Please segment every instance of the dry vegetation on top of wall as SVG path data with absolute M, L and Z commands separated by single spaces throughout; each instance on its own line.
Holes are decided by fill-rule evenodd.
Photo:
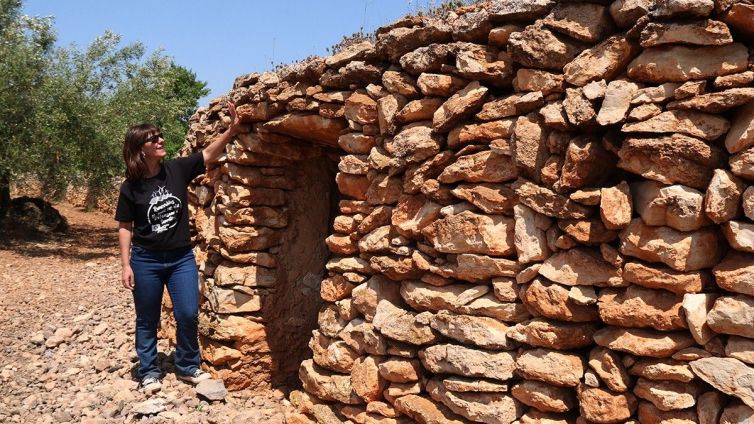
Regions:
M 288 423 L 574 423 L 740 423 L 754 416 L 754 180 L 754 67 L 752 63 L 754 5 L 747 1 L 677 0 L 623 0 L 594 2 L 499 0 L 464 6 L 440 19 L 430 16 L 407 17 L 377 30 L 376 40 L 353 43 L 328 58 L 314 58 L 284 73 L 241 75 L 229 94 L 248 126 L 220 163 L 192 186 L 199 256 L 203 266 L 202 348 L 207 367 L 237 386 L 278 372 L 262 360 L 276 348 L 267 345 L 271 299 L 318 290 L 323 303 L 310 344 L 311 356 L 298 369 L 303 390 L 290 394 L 300 413 L 288 415 Z M 325 278 L 292 294 L 274 291 L 288 211 L 291 192 L 310 183 L 293 173 L 311 160 L 338 159 L 337 187 L 342 197 L 326 244 L 334 256 L 325 265 Z M 225 106 L 216 100 L 193 117 L 185 153 L 199 147 L 228 124 Z

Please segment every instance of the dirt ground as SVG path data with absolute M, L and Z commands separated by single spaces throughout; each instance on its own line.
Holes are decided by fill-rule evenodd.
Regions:
M 0 229 L 0 339 L 0 423 L 103 423 L 138 422 L 161 423 L 282 423 L 285 410 L 289 408 L 282 392 L 254 393 L 246 391 L 232 392 L 222 401 L 207 401 L 198 396 L 192 386 L 177 380 L 172 368 L 172 351 L 165 341 L 159 341 L 164 375 L 162 391 L 150 396 L 141 393 L 133 376 L 136 359 L 133 347 L 133 323 L 135 319 L 130 292 L 121 287 L 116 225 L 111 216 L 98 212 L 88 212 L 64 203 L 54 205 L 68 220 L 71 229 L 65 234 L 35 235 L 13 228 Z

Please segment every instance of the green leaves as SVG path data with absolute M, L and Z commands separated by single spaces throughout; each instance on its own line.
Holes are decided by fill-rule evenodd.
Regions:
M 75 46 L 55 48 L 52 18 L 31 18 L 20 14 L 21 0 L 0 0 L 0 177 L 22 178 L 28 176 L 37 176 L 46 188 L 48 197 L 59 195 L 69 183 L 88 186 L 91 190 L 109 189 L 114 177 L 123 175 L 122 148 L 124 133 L 129 126 L 143 122 L 151 122 L 160 126 L 166 137 L 166 149 L 171 156 L 181 147 L 188 126 L 188 119 L 196 109 L 198 99 L 208 93 L 205 83 L 197 80 L 193 72 L 178 65 L 161 50 L 145 57 L 145 48 L 140 42 L 122 46 L 120 35 L 107 31 L 98 37 L 83 51 Z

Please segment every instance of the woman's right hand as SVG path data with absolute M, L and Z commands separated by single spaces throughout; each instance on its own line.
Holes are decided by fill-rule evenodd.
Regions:
M 127 265 L 122 268 L 122 283 L 123 287 L 130 290 L 134 290 L 134 276 L 131 266 Z

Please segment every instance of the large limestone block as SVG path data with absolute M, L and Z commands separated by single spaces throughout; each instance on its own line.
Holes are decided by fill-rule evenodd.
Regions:
M 493 293 L 489 293 L 476 299 L 465 305 L 456 308 L 452 311 L 462 314 L 469 315 L 489 317 L 505 322 L 523 322 L 531 316 L 525 305 L 515 302 L 506 302 L 500 301 Z
M 694 345 L 695 342 L 688 332 L 660 332 L 655 330 L 645 329 L 638 329 L 615 327 L 606 327 L 597 331 L 594 336 L 594 340 L 598 345 L 612 349 L 633 354 L 639 356 L 645 356 L 661 358 L 669 357 L 680 350 Z
M 721 238 L 715 228 L 706 227 L 694 232 L 682 232 L 666 227 L 653 227 L 643 224 L 641 219 L 634 219 L 629 226 L 620 233 L 620 252 L 625 255 L 633 256 L 651 262 L 661 262 L 678 271 L 693 271 L 714 266 L 722 256 Z
M 342 119 L 332 119 L 323 117 L 317 114 L 311 114 L 291 113 L 273 119 L 260 125 L 260 129 L 290 136 L 299 139 L 337 148 L 340 134 L 346 127 L 346 122 Z
M 579 135 L 570 140 L 564 156 L 564 160 L 559 181 L 561 189 L 579 189 L 587 187 L 598 187 L 612 174 L 617 158 L 603 147 L 600 138 L 589 135 Z
M 637 400 L 631 393 L 616 393 L 600 388 L 594 388 L 586 386 L 582 384 L 577 388 L 577 392 L 581 416 L 590 422 L 605 424 L 615 424 L 624 422 L 632 416 L 637 406 Z
M 576 395 L 573 389 L 554 386 L 534 380 L 525 380 L 518 383 L 511 388 L 511 395 L 523 404 L 530 406 L 540 411 L 551 412 L 566 412 L 576 407 L 578 403 L 576 399 Z
M 472 254 L 458 254 L 456 258 L 442 265 L 428 265 L 428 270 L 447 278 L 453 278 L 476 283 L 480 283 L 495 277 L 514 277 L 520 271 L 521 267 L 515 260 Z
M 533 92 L 540 91 L 544 97 L 552 93 L 564 91 L 564 75 L 535 69 L 521 68 L 517 70 L 516 77 L 513 81 L 513 86 L 516 91 Z
M 678 134 L 654 138 L 627 138 L 618 153 L 619 158 L 618 167 L 652 180 L 670 184 L 678 183 L 698 189 L 706 190 L 715 168 L 720 168 L 724 160 L 724 153 L 719 148 L 709 145 L 698 139 Z
M 481 111 L 474 116 L 479 120 L 484 121 L 491 121 L 502 118 L 509 118 L 502 121 L 503 122 L 513 124 L 516 120 L 515 116 L 524 115 L 537 109 L 544 105 L 543 93 L 539 90 L 525 93 L 517 93 L 502 97 L 488 102 L 484 104 Z M 513 130 L 512 124 L 508 129 Z
M 309 347 L 312 351 L 313 360 L 318 365 L 324 368 L 340 373 L 350 373 L 355 363 L 359 358 L 359 353 L 349 347 L 348 344 L 341 340 L 337 340 L 327 337 L 315 330 L 312 337 L 309 342 Z
M 428 382 L 427 390 L 432 398 L 446 406 L 454 412 L 472 421 L 493 424 L 509 424 L 515 421 L 524 411 L 524 407 L 519 402 L 509 395 L 504 393 L 477 393 L 473 392 L 461 393 L 447 390 L 442 383 L 434 379 Z
M 509 327 L 503 323 L 493 318 L 455 314 L 447 311 L 440 311 L 431 318 L 430 324 L 433 329 L 445 336 L 465 344 L 471 344 L 485 349 L 508 350 L 513 348 L 517 345 L 506 336 Z
M 546 161 L 549 155 L 546 143 L 548 133 L 537 113 L 532 113 L 528 115 L 519 117 L 516 122 L 511 140 L 513 145 L 513 157 L 520 175 L 535 181 L 539 179 L 540 172 Z
M 397 62 L 401 56 L 414 50 L 420 47 L 429 45 L 433 43 L 443 43 L 451 40 L 451 30 L 449 26 L 436 21 L 422 22 L 420 26 L 404 27 L 397 27 L 385 32 L 379 34 L 375 47 L 379 55 L 386 55 L 392 62 Z
M 514 70 L 513 64 L 509 56 L 503 52 L 499 52 L 494 47 L 477 45 L 477 44 L 459 42 L 455 44 L 455 63 L 456 71 L 458 75 L 469 80 L 483 82 L 484 84 L 499 87 L 509 87 Z
M 729 358 L 709 357 L 711 358 L 704 358 L 693 361 L 690 364 L 694 373 L 701 379 L 723 393 L 739 398 L 748 406 L 754 408 L 754 370 L 739 360 L 733 358 Z
M 721 226 L 722 231 L 729 244 L 733 249 L 741 251 L 754 253 L 754 224 L 742 221 L 728 221 Z
M 627 133 L 680 133 L 710 141 L 714 140 L 727 133 L 730 127 L 730 122 L 725 118 L 715 115 L 699 112 L 687 110 L 672 110 L 664 112 L 645 121 L 631 123 L 627 123 L 622 126 L 621 131 Z
M 214 276 L 215 280 L 214 283 L 218 286 L 235 286 L 258 287 L 273 287 L 276 283 L 278 276 L 278 272 L 274 269 L 272 269 L 250 265 L 235 264 L 229 261 L 224 261 L 215 268 Z
M 658 0 L 652 12 L 652 16 L 659 18 L 698 17 L 706 17 L 715 9 L 715 2 L 711 0 Z
M 722 22 L 709 19 L 707 20 L 695 21 L 686 23 L 666 22 L 652 22 L 647 24 L 642 30 L 640 36 L 640 43 L 642 47 L 652 47 L 669 44 L 689 44 L 701 46 L 710 46 L 731 44 L 733 39 L 727 26 Z
M 453 95 L 434 113 L 432 126 L 435 131 L 439 133 L 448 132 L 462 120 L 478 111 L 481 107 L 486 97 L 488 89 L 475 81 L 470 83 L 464 88 Z
M 238 286 L 233 286 L 229 289 L 218 287 L 212 287 L 204 292 L 210 304 L 210 308 L 217 313 L 229 314 L 234 313 L 256 312 L 261 310 L 265 302 L 265 295 L 267 292 L 263 290 L 250 289 L 246 287 Z
M 358 404 L 363 402 L 353 389 L 350 376 L 330 373 L 314 364 L 312 359 L 303 361 L 299 369 L 299 378 L 305 390 L 320 399 L 327 401 L 336 401 L 348 404 Z
M 622 285 L 621 270 L 616 268 L 604 261 L 598 253 L 587 248 L 575 248 L 556 253 L 548 258 L 539 269 L 539 274 L 552 281 L 569 286 L 582 285 L 593 285 L 602 287 Z
M 569 289 L 561 285 L 549 282 L 540 278 L 536 278 L 520 294 L 522 301 L 534 315 L 540 315 L 549 318 L 562 321 L 582 322 L 597 321 L 599 317 L 596 305 L 582 305 L 577 303 L 569 297 Z
M 628 282 L 649 288 L 666 290 L 676 293 L 697 293 L 702 291 L 703 287 L 711 285 L 712 280 L 711 276 L 706 271 L 682 272 L 657 264 L 646 264 L 639 262 L 630 262 L 624 265 L 623 279 Z
M 638 407 L 637 416 L 639 423 L 654 424 L 658 424 L 670 422 L 677 424 L 698 424 L 698 418 L 694 408 L 690 408 L 682 410 L 663 411 L 656 407 L 651 402 L 641 401 Z
M 496 183 L 511 181 L 517 177 L 517 171 L 515 163 L 511 157 L 495 153 L 491 151 L 482 151 L 482 152 L 466 155 L 459 157 L 457 161 L 450 165 L 439 175 L 438 180 L 442 183 L 452 183 L 460 181 L 465 181 L 475 183 L 481 182 Z
M 426 96 L 450 97 L 456 92 L 466 86 L 468 82 L 462 78 L 454 76 L 441 74 L 429 73 L 421 73 L 417 80 L 417 85 L 420 91 Z
M 732 108 L 741 106 L 754 101 L 754 88 L 734 88 L 725 91 L 703 94 L 690 98 L 669 103 L 666 107 L 670 110 L 675 109 L 691 109 L 711 113 L 722 113 Z M 746 134 L 749 124 L 748 120 L 751 116 L 751 108 L 748 106 L 739 110 L 737 122 L 739 127 L 731 126 L 731 130 L 726 137 L 726 146 L 731 154 L 746 147 L 745 145 L 750 137 Z M 738 150 L 733 151 L 728 147 L 728 143 L 733 146 L 739 145 Z
M 482 215 L 469 211 L 465 211 L 458 214 L 448 216 L 434 222 L 423 229 L 422 233 L 437 251 L 445 253 L 477 253 L 495 256 L 507 256 L 515 253 L 514 238 L 514 220 L 501 215 Z
M 447 165 L 455 159 L 451 151 L 443 151 L 434 157 L 426 161 L 419 165 L 411 165 L 407 168 L 403 178 L 404 182 L 403 190 L 405 194 L 417 194 L 421 191 L 424 184 L 431 179 L 437 178 Z
M 667 380 L 687 383 L 693 380 L 695 376 L 687 362 L 670 359 L 657 359 L 641 358 L 630 368 L 629 372 L 633 375 L 645 378 L 651 380 Z
M 466 201 L 472 204 L 487 214 L 497 214 L 504 213 L 509 216 L 512 212 L 516 195 L 512 188 L 506 185 L 486 183 L 480 183 L 478 184 L 460 184 L 456 187 L 451 189 L 451 193 L 458 198 Z
M 701 386 L 697 384 L 692 384 L 674 381 L 655 381 L 639 378 L 633 390 L 634 394 L 638 397 L 651 402 L 654 406 L 662 411 L 669 411 L 680 410 L 692 407 L 696 405 L 696 399 L 701 393 Z
M 654 290 L 632 285 L 625 289 L 605 289 L 600 292 L 598 303 L 599 311 L 602 321 L 610 325 L 626 327 L 652 328 L 663 331 L 685 329 L 687 325 L 681 310 L 683 296 L 662 290 Z
M 521 204 L 514 205 L 514 243 L 518 256 L 519 263 L 527 263 L 544 260 L 549 256 L 550 252 L 547 243 L 545 232 L 552 224 L 552 220 Z
M 591 345 L 593 342 L 592 337 L 597 328 L 595 324 L 572 323 L 550 320 L 542 318 L 537 318 L 520 323 L 510 328 L 507 334 L 508 338 L 520 342 L 525 343 L 531 346 L 562 350 L 578 349 Z
M 397 398 L 394 404 L 396 410 L 409 417 L 421 424 L 464 424 L 463 420 L 452 412 L 446 407 L 423 397 L 412 394 Z
M 746 405 L 739 402 L 730 402 L 721 412 L 719 422 L 721 424 L 749 424 L 754 416 L 754 409 Z M 713 420 L 718 417 L 714 415 L 710 418 Z M 720 408 L 722 408 L 722 400 L 719 403 Z M 752 11 L 752 15 L 754 15 L 754 11 Z M 750 17 L 748 21 L 752 21 Z M 711 420 L 707 422 L 711 424 Z M 700 412 L 700 418 L 702 413 Z
M 345 343 L 355 350 L 361 353 L 367 353 L 375 355 L 385 355 L 387 350 L 387 339 L 376 330 L 371 322 L 367 322 L 359 318 L 355 318 L 344 326 L 337 334 Z
M 378 303 L 373 322 L 374 327 L 387 337 L 399 341 L 415 345 L 430 344 L 436 342 L 439 338 L 438 334 L 433 331 L 429 325 L 418 322 L 416 318 L 416 314 L 402 309 L 395 306 L 387 300 L 382 300 Z
M 423 372 L 419 360 L 414 359 L 410 360 L 397 357 L 390 357 L 379 362 L 379 371 L 381 376 L 388 381 L 399 383 L 405 383 L 417 381 L 421 378 Z
M 751 147 L 731 156 L 729 160 L 730 169 L 733 174 L 749 181 L 754 180 L 754 148 Z
M 707 324 L 707 315 L 713 306 L 715 301 L 718 296 L 716 293 L 700 293 L 694 294 L 688 293 L 683 296 L 683 302 L 682 306 L 689 329 L 692 335 L 699 345 L 705 345 L 716 335 Z
M 754 18 L 754 5 L 743 3 L 735 3 L 730 8 L 723 16 L 723 21 L 737 30 L 750 38 L 750 37 L 754 36 L 754 31 L 751 27 L 751 23 Z
M 601 40 L 614 29 L 607 7 L 591 3 L 559 3 L 553 9 L 542 21 L 547 27 L 581 41 L 591 43 L 595 43 Z
M 607 229 L 601 219 L 596 218 L 585 220 L 558 220 L 558 227 L 566 234 L 581 244 L 592 245 L 599 245 L 603 243 L 608 243 L 614 241 L 617 237 L 617 232 Z
M 545 187 L 539 186 L 522 178 L 516 181 L 512 186 L 518 196 L 521 203 L 544 215 L 561 219 L 578 219 L 587 218 L 593 213 L 591 209 Z
M 605 227 L 611 230 L 618 230 L 626 227 L 630 224 L 633 208 L 633 203 L 631 193 L 628 185 L 624 180 L 616 186 L 601 189 L 600 202 L 600 215 Z
M 438 287 L 418 281 L 409 281 L 403 281 L 400 285 L 400 293 L 404 300 L 415 310 L 437 312 L 443 309 L 450 310 L 454 310 L 471 302 L 489 292 L 490 287 L 485 285 L 454 284 Z
M 584 50 L 562 68 L 567 82 L 577 86 L 583 86 L 592 81 L 603 79 L 610 80 L 623 71 L 628 63 L 635 56 L 638 46 L 621 36 L 614 36 L 606 39 L 592 48 Z
M 728 291 L 754 296 L 754 254 L 734 251 L 730 251 L 722 261 L 713 268 L 713 272 L 717 286 Z
M 754 339 L 750 339 L 745 337 L 735 336 L 729 336 L 725 348 L 725 355 L 729 357 L 734 358 L 751 365 L 754 365 Z
M 218 201 L 226 205 L 234 205 L 238 207 L 244 207 L 260 205 L 269 206 L 281 206 L 286 204 L 287 193 L 284 190 L 278 189 L 255 187 L 255 188 L 239 184 L 221 184 L 217 195 Z
M 711 220 L 717 224 L 721 224 L 737 217 L 741 208 L 741 200 L 744 190 L 744 183 L 730 172 L 724 169 L 716 169 L 714 173 L 704 196 L 704 211 Z
M 221 168 L 221 172 L 233 181 L 240 183 L 246 186 L 254 187 L 291 190 L 296 187 L 296 182 L 284 175 L 266 175 L 260 168 L 240 166 L 233 163 L 225 163 Z
M 516 367 L 515 362 L 516 352 L 499 352 L 475 349 L 463 346 L 448 344 L 439 344 L 430 346 L 419 351 L 419 357 L 425 369 L 436 374 L 451 374 L 469 377 L 483 377 L 502 381 L 506 381 L 512 378 Z
M 669 47 L 656 47 L 643 50 L 640 55 L 628 65 L 628 76 L 634 80 L 642 82 L 683 82 L 690 80 L 702 79 L 742 72 L 747 69 L 748 53 L 746 46 L 740 43 L 725 46 L 697 47 L 689 47 L 676 45 Z
M 583 44 L 571 41 L 566 37 L 559 36 L 538 24 L 527 26 L 523 31 L 511 33 L 508 43 L 508 50 L 513 60 L 521 64 L 525 67 L 548 70 L 558 72 L 583 50 Z
M 356 360 L 350 373 L 351 383 L 354 392 L 367 403 L 382 399 L 382 393 L 387 385 L 387 381 L 381 377 L 379 370 L 380 357 L 374 356 L 366 356 Z
M 378 303 L 384 299 L 393 304 L 400 304 L 401 299 L 400 292 L 400 285 L 397 283 L 388 279 L 381 275 L 375 275 L 352 290 L 352 304 L 369 322 L 373 319 L 376 312 Z
M 440 210 L 442 206 L 427 199 L 422 195 L 411 196 L 409 195 L 402 195 L 399 199 L 397 204 L 391 216 L 391 222 L 398 233 L 406 237 L 413 237 L 419 235 L 421 230 L 434 221 L 440 216 Z
M 355 175 L 339 172 L 336 176 L 335 180 L 338 187 L 339 193 L 357 200 L 365 200 L 370 186 L 370 182 L 366 176 Z
M 617 392 L 627 392 L 631 385 L 631 379 L 622 363 L 619 355 L 613 351 L 602 347 L 596 347 L 590 351 L 588 361 L 589 366 L 600 378 L 607 386 L 611 390 Z
M 721 296 L 715 301 L 714 305 L 707 315 L 707 324 L 711 329 L 717 333 L 736 335 L 746 337 L 754 338 L 754 325 L 752 325 L 754 318 L 754 298 L 743 295 L 735 296 Z
M 635 24 L 637 20 L 648 13 L 655 4 L 655 0 L 616 0 L 610 6 L 610 14 L 618 27 L 624 29 L 629 28 Z
M 583 359 L 579 355 L 571 353 L 538 348 L 536 349 L 526 350 L 520 353 L 516 360 L 516 369 L 519 375 L 527 379 L 540 381 L 557 386 L 564 387 L 573 387 L 577 386 L 585 371 Z
M 597 116 L 597 123 L 604 126 L 618 123 L 624 120 L 630 107 L 630 103 L 639 87 L 637 84 L 622 80 L 609 81 L 604 99 Z
M 655 226 L 667 226 L 682 231 L 692 231 L 710 223 L 707 219 L 704 212 L 704 194 L 694 189 L 680 185 L 665 186 L 655 181 L 643 181 L 631 184 L 631 192 L 633 196 L 634 206 L 645 224 Z
M 504 1 L 494 2 L 490 4 L 488 9 L 491 19 L 502 21 L 506 20 L 523 21 L 529 20 L 543 16 L 552 8 L 555 3 L 553 0 L 533 0 L 524 2 L 516 1 Z
M 447 141 L 448 147 L 455 148 L 471 144 L 484 143 L 499 139 L 508 139 L 512 133 L 515 122 L 515 118 L 508 118 L 487 122 L 461 125 L 454 128 L 448 135 Z
M 402 158 L 409 162 L 421 162 L 436 155 L 440 150 L 442 142 L 441 138 L 432 132 L 431 126 L 423 123 L 417 123 L 407 127 L 397 134 L 391 139 L 387 139 L 384 144 L 384 148 L 393 157 Z

